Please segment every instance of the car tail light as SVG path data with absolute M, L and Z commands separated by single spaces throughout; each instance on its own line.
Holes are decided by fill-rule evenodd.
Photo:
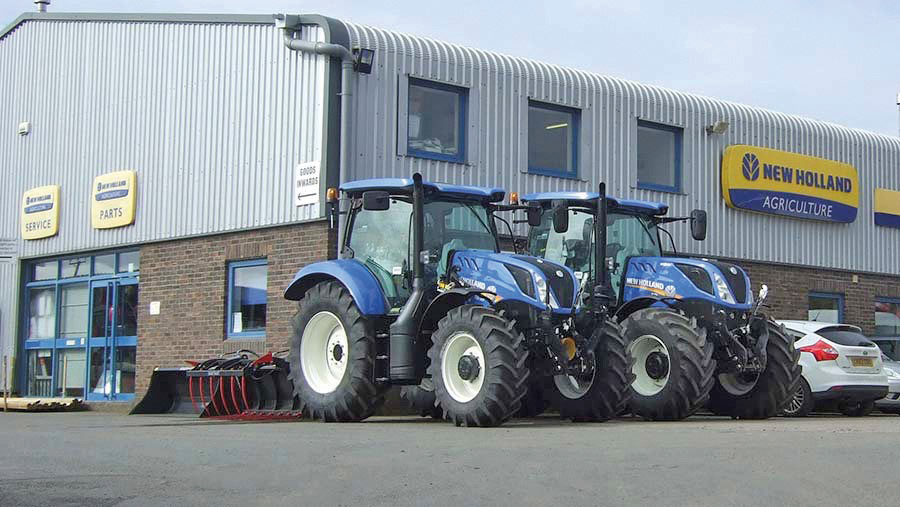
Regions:
M 819 339 L 815 344 L 799 348 L 798 351 L 811 353 L 815 357 L 816 361 L 834 360 L 838 358 L 839 354 L 837 350 L 830 345 Z

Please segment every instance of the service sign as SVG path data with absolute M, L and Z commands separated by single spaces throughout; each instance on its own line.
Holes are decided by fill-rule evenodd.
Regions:
M 30 240 L 40 239 L 55 236 L 58 232 L 59 222 L 60 188 L 57 184 L 35 188 L 27 191 L 23 195 L 21 219 L 21 231 L 23 239 Z
M 876 225 L 896 228 L 900 228 L 900 191 L 886 189 L 880 188 L 876 188 L 874 192 L 874 221 Z
M 859 186 L 857 170 L 852 166 L 845 163 L 772 149 L 743 145 L 733 145 L 726 148 L 722 162 L 722 182 L 723 196 L 728 206 L 753 211 L 799 218 L 845 223 L 853 222 L 856 218 L 859 204 Z
M 136 171 L 119 171 L 98 176 L 94 180 L 92 189 L 91 210 L 91 220 L 93 228 L 104 229 L 126 226 L 134 223 L 136 207 Z
M 294 189 L 294 202 L 295 206 L 301 206 L 319 203 L 320 185 L 320 165 L 317 161 L 298 164 L 295 168 Z

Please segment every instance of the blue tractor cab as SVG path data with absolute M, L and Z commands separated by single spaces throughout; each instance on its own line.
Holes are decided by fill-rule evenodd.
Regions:
M 349 208 L 339 214 L 336 200 L 329 204 L 332 217 L 345 217 L 339 259 L 313 263 L 302 268 L 285 291 L 286 299 L 299 301 L 291 347 L 291 378 L 302 408 L 310 416 L 326 420 L 360 420 L 371 414 L 380 403 L 383 391 L 390 385 L 403 385 L 402 394 L 420 414 L 444 417 L 460 425 L 496 425 L 517 413 L 527 401 L 528 388 L 534 381 L 554 378 L 563 399 L 561 414 L 574 418 L 603 419 L 616 415 L 609 408 L 621 405 L 628 382 L 606 382 L 607 376 L 627 378 L 624 339 L 615 324 L 598 322 L 592 335 L 581 335 L 575 327 L 579 286 L 574 270 L 559 263 L 526 255 L 499 252 L 497 224 L 506 222 L 494 213 L 515 208 L 502 204 L 506 192 L 500 189 L 453 185 L 424 181 L 418 173 L 410 179 L 372 179 L 345 183 L 340 187 Z M 615 359 L 601 362 L 596 357 L 612 350 Z
M 522 198 L 529 222 L 528 253 L 570 267 L 584 286 L 608 287 L 608 293 L 578 301 L 588 310 L 599 301 L 623 326 L 634 361 L 631 400 L 632 411 L 648 419 L 672 420 L 686 417 L 706 404 L 714 411 L 736 417 L 759 418 L 774 416 L 798 386 L 799 368 L 793 345 L 778 325 L 758 311 L 768 291 L 764 285 L 758 301 L 754 302 L 750 280 L 745 271 L 730 262 L 679 255 L 664 225 L 675 222 L 689 222 L 693 239 L 701 241 L 706 237 L 707 214 L 696 209 L 688 217 L 669 217 L 666 203 L 620 199 L 605 195 L 605 186 L 601 183 L 599 192 L 556 192 L 528 194 Z M 665 252 L 662 237 L 669 237 L 673 252 Z

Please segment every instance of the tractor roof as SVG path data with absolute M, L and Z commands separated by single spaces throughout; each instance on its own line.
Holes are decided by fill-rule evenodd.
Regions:
M 486 202 L 498 202 L 503 200 L 505 196 L 505 191 L 497 188 L 455 185 L 435 182 L 423 181 L 423 185 L 426 196 L 440 196 L 454 199 L 475 200 Z M 382 190 L 394 193 L 412 193 L 413 180 L 409 178 L 379 178 L 353 181 L 342 184 L 340 189 L 352 196 L 357 196 L 368 190 Z
M 595 192 L 543 192 L 541 193 L 534 193 L 525 195 L 522 199 L 525 202 L 536 202 L 541 203 L 556 200 L 566 200 L 572 205 L 596 205 L 596 202 L 599 197 L 599 193 Z M 607 196 L 610 206 L 610 210 L 621 209 L 625 209 L 637 213 L 655 215 L 665 215 L 668 211 L 668 205 L 663 203 L 648 201 L 620 199 L 611 196 Z

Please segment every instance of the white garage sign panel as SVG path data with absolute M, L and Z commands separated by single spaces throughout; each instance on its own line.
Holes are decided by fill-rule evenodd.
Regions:
M 320 183 L 320 166 L 319 162 L 309 162 L 298 164 L 295 169 L 294 200 L 296 206 L 301 206 L 315 204 L 319 204 Z

